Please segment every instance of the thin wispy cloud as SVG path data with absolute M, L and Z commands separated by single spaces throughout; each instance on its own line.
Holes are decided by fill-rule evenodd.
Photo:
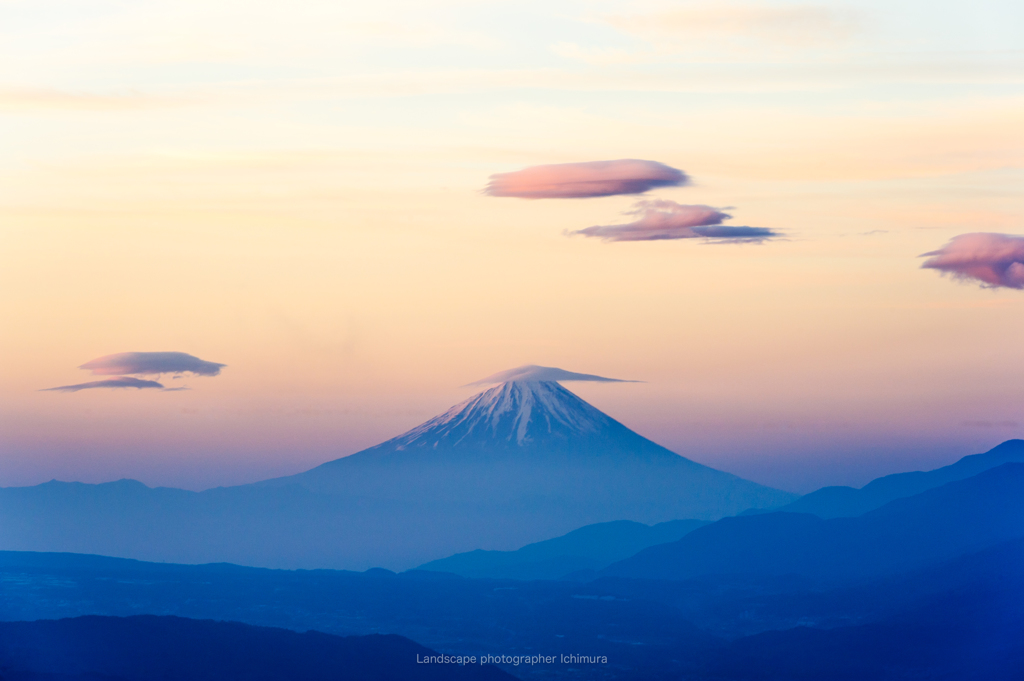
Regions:
M 79 366 L 80 369 L 90 370 L 94 375 L 149 375 L 172 374 L 190 374 L 198 376 L 217 376 L 225 364 L 207 361 L 183 352 L 129 352 L 114 354 L 97 358 Z
M 625 214 L 636 216 L 636 220 L 625 224 L 599 225 L 570 232 L 568 234 L 599 238 L 608 241 L 652 241 L 702 238 L 706 239 L 739 242 L 759 242 L 781 235 L 772 229 L 760 227 L 736 226 L 721 224 L 732 216 L 718 209 L 704 205 L 687 205 L 668 200 L 644 200 L 636 203 L 633 209 Z
M 956 236 L 940 249 L 923 254 L 928 259 L 922 264 L 922 268 L 934 269 L 959 280 L 976 282 L 987 288 L 1001 288 L 1024 289 L 1024 236 L 995 233 L 969 233 Z
M 150 380 L 146 380 L 125 376 L 121 376 L 116 378 L 70 385 L 62 386 L 46 389 L 43 391 L 76 392 L 91 389 L 113 389 L 124 388 L 147 389 L 155 389 L 164 390 L 164 386 L 159 382 Z
M 133 91 L 117 93 L 74 92 L 42 88 L 0 88 L 0 111 L 66 110 L 71 111 L 111 111 L 132 110 L 177 104 L 181 101 L 154 97 Z
M 732 38 L 767 43 L 799 46 L 808 45 L 825 45 L 848 39 L 864 30 L 866 23 L 863 12 L 803 4 L 768 6 L 757 4 L 724 2 L 691 6 L 644 14 L 614 16 L 606 19 L 612 26 L 633 34 L 644 34 L 682 41 L 691 46 L 697 43 L 710 43 Z
M 1019 422 L 1012 420 L 995 421 L 981 420 L 974 421 L 966 421 L 962 422 L 962 425 L 967 427 L 982 428 L 1016 428 L 1020 426 Z
M 639 194 L 659 187 L 682 186 L 690 183 L 687 175 L 679 170 L 655 161 L 632 159 L 544 165 L 529 167 L 519 171 L 492 175 L 484 193 L 497 197 L 513 197 L 531 199 L 554 198 L 586 198 L 619 195 Z
M 561 57 L 596 66 L 613 66 L 642 63 L 658 56 L 650 51 L 631 51 L 620 48 L 592 47 L 582 46 L 576 43 L 568 42 L 560 42 L 551 46 L 551 51 Z
M 527 382 L 554 381 L 552 382 L 571 381 L 608 382 L 639 382 L 629 380 L 609 378 L 596 375 L 577 373 L 554 367 L 546 367 L 535 365 L 526 365 L 497 373 L 466 385 L 470 386 L 487 385 L 512 381 Z

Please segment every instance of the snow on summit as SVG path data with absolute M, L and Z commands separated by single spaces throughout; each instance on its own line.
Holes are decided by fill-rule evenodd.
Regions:
M 508 381 L 478 394 L 389 442 L 399 450 L 411 445 L 432 447 L 489 444 L 506 444 L 527 445 L 550 439 L 563 440 L 582 435 L 592 435 L 614 423 L 612 419 L 555 382 L 536 380 Z
M 470 384 L 474 386 L 499 384 L 478 394 L 411 430 L 381 445 L 396 449 L 452 447 L 491 447 L 498 445 L 532 446 L 544 443 L 563 442 L 599 434 L 610 429 L 623 428 L 617 422 L 561 386 L 561 381 L 634 382 L 534 365 L 527 365 L 494 374 Z

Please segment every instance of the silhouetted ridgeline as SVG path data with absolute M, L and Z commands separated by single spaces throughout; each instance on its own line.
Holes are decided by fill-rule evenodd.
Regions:
M 419 664 L 417 660 L 438 654 L 399 636 L 338 637 L 316 632 L 301 633 L 229 622 L 202 621 L 172 617 L 140 616 L 125 618 L 91 616 L 71 619 L 0 623 L 0 677 L 5 681 L 155 681 L 335 681 L 341 678 L 351 681 L 465 680 L 496 681 L 514 678 L 494 667 L 485 665 Z
M 676 542 L 651 547 L 606 569 L 602 574 L 635 578 L 682 579 L 711 574 L 797 575 L 834 580 L 860 578 L 906 571 L 1024 535 L 1024 464 L 1007 463 L 965 480 L 956 481 L 915 496 L 898 499 L 859 517 L 824 520 L 811 514 L 773 513 L 728 518 L 694 531 Z
M 704 678 L 776 681 L 843 681 L 925 679 L 932 681 L 1009 681 L 1024 678 L 1024 609 L 1018 606 L 1024 601 L 1024 583 L 1018 581 L 995 588 L 975 588 L 953 592 L 913 610 L 867 625 L 822 630 L 805 627 L 763 633 L 733 642 L 703 667 Z
M 991 468 L 1010 462 L 1024 463 L 1024 440 L 1009 440 L 984 453 L 964 457 L 952 465 L 925 472 L 909 472 L 890 475 L 879 478 L 859 489 L 844 486 L 824 487 L 776 510 L 800 513 L 809 513 L 825 518 L 857 516 L 879 507 L 893 500 L 914 495 L 944 484 L 973 476 Z
M 696 528 L 706 525 L 707 521 L 691 520 L 676 520 L 650 526 L 630 521 L 617 521 L 586 526 L 560 537 L 528 545 L 516 551 L 491 551 L 477 550 L 430 562 L 416 569 L 455 573 L 467 577 L 522 579 L 557 579 L 582 570 L 599 570 L 614 562 L 628 557 L 649 546 L 675 541 Z
M 1 613 L 7 618 L 13 606 L 28 618 L 30 609 L 128 612 L 167 611 L 277 623 L 299 629 L 325 625 L 394 631 L 414 627 L 432 649 L 467 654 L 488 650 L 558 654 L 567 650 L 607 655 L 610 663 L 602 668 L 518 667 L 511 670 L 521 678 L 786 680 L 805 679 L 966 679 L 1019 681 L 1024 625 L 1019 604 L 1024 596 L 1024 541 L 1020 539 L 925 570 L 830 591 L 792 581 L 712 580 L 670 582 L 605 580 L 587 586 L 562 582 L 500 582 L 415 573 L 397 575 L 381 571 L 358 573 L 276 571 L 228 566 L 174 566 L 83 556 L 44 554 L 0 554 Z M 683 615 L 702 623 L 726 623 L 724 634 L 754 625 L 767 633 L 752 636 L 708 635 L 687 622 Z
M 615 567 L 630 566 L 644 579 L 610 575 L 590 582 L 470 579 L 428 571 L 392 572 L 280 571 L 224 565 L 173 565 L 69 554 L 0 553 L 0 620 L 54 618 L 92 613 L 126 615 L 141 613 L 223 619 L 342 634 L 396 633 L 446 654 L 592 654 L 608 656 L 609 664 L 598 668 L 516 668 L 511 671 L 522 678 L 787 680 L 836 679 L 973 679 L 1018 681 L 1024 653 L 1024 464 L 1009 464 L 894 502 L 860 517 L 825 520 L 804 514 L 779 513 L 726 519 L 693 531 L 679 541 L 648 548 Z

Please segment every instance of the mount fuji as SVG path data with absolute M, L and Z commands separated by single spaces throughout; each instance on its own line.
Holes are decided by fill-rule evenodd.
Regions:
M 70 551 L 176 562 L 224 561 L 269 567 L 406 568 L 456 553 L 480 548 L 506 550 L 560 535 L 588 524 L 627 519 L 649 524 L 684 518 L 714 520 L 753 507 L 774 509 L 796 497 L 699 464 L 642 437 L 562 387 L 558 380 L 610 380 L 541 367 L 513 369 L 514 379 L 498 384 L 391 440 L 296 475 L 243 486 L 195 492 L 147 487 L 131 480 L 95 485 L 53 482 L 29 488 L 0 488 L 0 549 Z
M 652 523 L 681 518 L 714 519 L 753 507 L 776 507 L 792 496 L 691 461 L 644 438 L 575 395 L 555 381 L 519 379 L 495 385 L 401 435 L 369 449 L 324 464 L 305 473 L 257 484 L 268 485 L 297 484 L 316 492 L 390 500 L 404 504 L 414 500 L 440 505 L 473 503 L 475 517 L 497 513 L 486 521 L 489 528 L 504 527 L 510 535 L 518 535 L 524 515 L 535 516 L 542 525 L 576 527 L 586 524 L 623 519 Z

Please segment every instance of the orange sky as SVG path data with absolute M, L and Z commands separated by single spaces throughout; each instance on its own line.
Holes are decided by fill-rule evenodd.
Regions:
M 924 21 L 924 6 L 751 3 L 434 3 L 391 3 L 350 12 L 312 1 L 299 11 L 226 2 L 56 3 L 0 2 L 0 149 L 0 315 L 1 485 L 126 477 L 196 488 L 295 472 L 390 437 L 471 394 L 458 385 L 526 362 L 646 381 L 635 385 L 567 386 L 626 424 L 693 459 L 789 489 L 863 481 L 877 474 L 946 462 L 1024 433 L 1019 342 L 1024 325 L 1021 291 L 979 288 L 921 269 L 919 256 L 966 232 L 1024 233 L 1024 107 L 1019 10 L 1007 3 L 949 3 Z M 610 244 L 564 232 L 623 222 L 635 196 L 530 201 L 484 195 L 489 176 L 536 164 L 647 158 L 687 172 L 692 186 L 655 188 L 646 197 L 727 209 L 733 224 L 772 228 L 785 237 L 758 244 L 707 244 L 694 240 Z M 165 380 L 191 391 L 38 391 L 92 379 L 76 366 L 107 353 L 177 350 L 228 365 L 220 376 Z M 658 18 L 688 11 L 682 24 Z

